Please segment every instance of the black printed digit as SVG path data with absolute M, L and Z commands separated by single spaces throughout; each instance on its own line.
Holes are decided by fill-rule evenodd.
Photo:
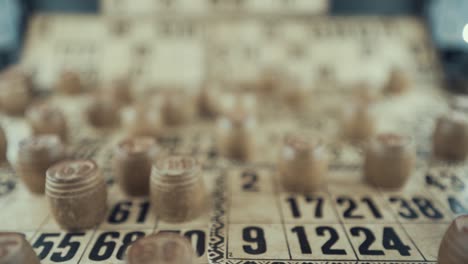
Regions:
M 241 175 L 243 182 L 242 187 L 244 191 L 255 192 L 259 191 L 258 190 L 257 181 L 258 183 L 258 176 L 256 172 L 250 171 L 244 171 Z
M 145 202 L 140 203 L 140 210 L 137 219 L 137 223 L 144 223 L 146 221 L 148 213 L 150 208 L 150 204 L 149 201 L 145 201 Z
M 243 239 L 245 242 L 252 243 L 247 245 L 243 245 L 243 247 L 244 251 L 248 254 L 257 255 L 262 254 L 266 252 L 267 248 L 264 231 L 262 228 L 253 226 L 248 226 L 250 227 L 245 227 L 243 230 Z
M 128 220 L 130 213 L 130 209 L 133 204 L 131 201 L 123 201 L 115 205 L 108 219 L 108 222 L 112 224 L 119 224 L 124 222 Z
M 316 228 L 316 232 L 318 236 L 326 236 L 328 232 L 329 239 L 322 247 L 322 253 L 326 255 L 345 255 L 347 254 L 345 250 L 343 249 L 334 249 L 332 248 L 336 243 L 339 239 L 339 236 L 337 232 L 334 228 L 325 226 L 321 226 Z
M 442 213 L 437 209 L 431 201 L 425 198 L 417 197 L 416 197 L 412 199 L 412 200 L 417 207 L 418 207 L 422 214 L 428 218 L 433 219 L 441 219 L 444 217 Z
M 42 247 L 41 251 L 38 255 L 39 259 L 42 260 L 46 258 L 49 254 L 54 246 L 54 242 L 52 241 L 47 241 L 48 238 L 59 237 L 61 233 L 42 233 L 38 238 L 33 245 L 33 248 L 38 248 Z
M 301 216 L 296 198 L 297 197 L 288 197 L 286 200 L 288 203 L 290 207 L 292 216 L 295 218 L 300 218 Z
M 113 239 L 117 239 L 121 236 L 119 232 L 105 232 L 100 235 L 94 244 L 91 251 L 89 255 L 89 259 L 95 261 L 101 261 L 109 259 L 114 251 L 116 246 L 116 242 L 114 241 L 108 241 L 106 240 Z
M 401 217 L 408 219 L 416 219 L 418 218 L 418 214 L 417 213 L 410 205 L 405 199 L 398 197 L 390 197 L 390 202 L 393 203 L 400 203 L 400 209 L 398 212 Z
M 125 235 L 122 242 L 124 243 L 122 245 L 117 252 L 117 256 L 116 254 L 117 259 L 122 260 L 124 259 L 125 255 L 130 244 L 137 240 L 139 238 L 145 236 L 145 233 L 143 232 L 138 231 L 134 232 L 131 232 Z
M 315 213 L 314 214 L 315 218 L 322 218 L 323 216 L 323 198 L 319 197 L 306 196 L 305 199 L 307 203 L 309 203 L 315 201 L 316 201 Z
M 347 204 L 347 208 L 344 212 L 343 215 L 345 218 L 352 219 L 362 219 L 365 217 L 362 215 L 354 215 L 355 210 L 357 209 L 357 205 L 355 201 L 351 198 L 347 197 L 341 197 L 337 198 L 337 203 L 340 205 Z
M 62 249 L 68 248 L 68 249 L 65 254 L 65 252 L 56 252 L 52 254 L 50 259 L 55 262 L 66 262 L 72 259 L 76 254 L 80 246 L 80 242 L 78 241 L 72 241 L 74 237 L 81 237 L 85 236 L 85 233 L 67 233 L 57 247 L 57 248 Z
M 383 231 L 383 247 L 388 250 L 394 250 L 398 251 L 401 256 L 410 256 L 410 250 L 411 248 L 403 243 L 400 238 L 396 233 L 393 228 L 389 227 L 385 227 Z
M 365 197 L 360 200 L 365 203 L 366 203 L 373 215 L 376 219 L 381 219 L 382 217 L 382 215 L 376 205 L 371 198 L 367 197 Z
M 368 255 L 377 256 L 384 255 L 384 252 L 381 250 L 371 250 L 370 248 L 375 241 L 376 240 L 375 236 L 372 231 L 367 228 L 361 227 L 354 227 L 349 231 L 351 231 L 351 235 L 355 237 L 360 237 L 362 233 L 363 234 L 364 234 L 365 239 L 361 244 L 359 247 L 359 253 L 362 255 Z
M 205 252 L 206 242 L 206 233 L 201 230 L 191 230 L 186 232 L 185 232 L 184 236 L 186 237 L 193 242 L 194 240 L 195 242 L 195 249 L 197 253 L 198 256 L 203 256 Z
M 298 241 L 301 249 L 301 253 L 304 254 L 312 254 L 312 250 L 304 228 L 303 226 L 297 226 L 291 229 L 291 231 L 297 235 Z

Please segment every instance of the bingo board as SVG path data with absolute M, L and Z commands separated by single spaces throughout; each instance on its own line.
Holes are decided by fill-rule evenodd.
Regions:
M 445 229 L 456 215 L 467 212 L 468 202 L 465 186 L 468 178 L 465 164 L 445 164 L 432 159 L 430 153 L 430 138 L 435 117 L 449 109 L 450 96 L 441 88 L 437 59 L 422 23 L 412 18 L 381 18 L 377 17 L 333 18 L 321 17 L 289 19 L 224 19 L 215 23 L 211 19 L 189 18 L 185 20 L 165 18 L 133 20 L 115 27 L 115 19 L 92 16 L 39 15 L 32 21 L 21 63 L 33 72 L 35 81 L 49 102 L 62 109 L 68 118 L 72 133 L 68 151 L 72 157 L 87 157 L 96 160 L 108 181 L 109 192 L 108 211 L 104 222 L 95 229 L 72 233 L 62 232 L 51 216 L 44 197 L 31 195 L 17 178 L 11 165 L 3 165 L 0 186 L 0 230 L 24 232 L 43 263 L 125 263 L 125 250 L 137 238 L 155 231 L 180 232 L 189 238 L 199 256 L 196 263 L 274 264 L 357 263 L 435 263 L 439 244 Z M 291 73 L 306 90 L 305 103 L 299 107 L 289 107 L 281 96 L 257 100 L 258 124 L 254 157 L 250 162 L 240 163 L 224 159 L 216 153 L 214 121 L 197 118 L 180 128 L 168 128 L 158 141 L 167 151 L 189 153 L 203 161 L 205 182 L 211 195 L 211 208 L 199 218 L 189 223 L 173 224 L 158 221 L 156 214 L 150 210 L 148 198 L 135 199 L 124 196 L 114 182 L 110 163 L 114 146 L 125 134 L 125 128 L 102 131 L 89 127 L 82 115 L 92 93 L 71 97 L 56 95 L 50 89 L 61 68 L 77 69 L 90 91 L 121 73 L 131 73 L 136 98 L 146 95 L 149 89 L 157 96 L 158 87 L 174 83 L 195 92 L 209 78 L 233 81 L 248 82 L 257 78 L 257 69 L 271 66 L 278 67 Z M 364 80 L 377 90 L 381 88 L 390 69 L 396 66 L 403 68 L 413 81 L 410 91 L 400 96 L 381 96 L 372 108 L 378 131 L 396 131 L 413 136 L 418 158 L 414 172 L 407 186 L 400 191 L 388 192 L 365 185 L 361 177 L 362 149 L 341 139 L 339 116 L 346 105 L 355 83 Z M 326 188 L 317 193 L 297 194 L 284 192 L 279 184 L 276 166 L 280 144 L 285 133 L 298 130 L 323 138 L 328 150 L 330 163 Z M 28 126 L 21 118 L 1 116 L 0 123 L 5 128 L 9 143 L 8 158 L 14 164 L 18 141 L 30 134 Z M 130 109 L 126 108 L 121 110 L 123 118 Z
M 127 0 L 101 0 L 101 11 L 103 15 L 110 16 L 128 17 L 149 16 L 156 14 L 165 14 L 169 13 L 189 15 L 202 16 L 217 14 L 220 15 L 270 15 L 272 14 L 277 15 L 303 15 L 320 14 L 326 12 L 328 8 L 328 0 L 317 0 L 313 1 L 303 0 L 191 0 L 160 0 L 158 1 L 144 0 L 131 1 Z

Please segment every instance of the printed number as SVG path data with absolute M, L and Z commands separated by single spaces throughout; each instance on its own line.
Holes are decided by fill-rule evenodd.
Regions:
M 307 203 L 311 203 L 315 201 L 316 201 L 316 205 L 314 215 L 315 218 L 322 218 L 323 216 L 323 198 L 319 197 L 305 196 L 305 200 Z M 288 203 L 290 207 L 292 215 L 295 218 L 300 218 L 302 215 L 300 210 L 298 204 L 296 197 L 288 197 L 286 200 Z
M 448 201 L 451 211 L 455 214 L 464 214 L 468 213 L 468 209 L 456 198 L 452 196 L 450 196 L 449 198 L 448 196 Z
M 357 237 L 361 236 L 361 233 L 363 233 L 365 237 L 365 239 L 361 245 L 359 247 L 359 253 L 363 255 L 371 255 L 376 256 L 386 254 L 381 250 L 371 250 L 369 249 L 375 241 L 376 239 L 374 234 L 369 229 L 360 227 L 355 227 L 351 229 L 351 235 Z
M 206 242 L 206 235 L 204 231 L 200 230 L 188 230 L 190 231 L 186 231 L 183 235 L 193 243 L 191 244 L 195 244 L 195 249 L 196 251 L 198 256 L 203 256 L 205 252 Z M 180 230 L 164 230 L 160 232 L 170 232 L 180 234 Z
M 340 205 L 347 204 L 347 208 L 342 215 L 346 218 L 351 219 L 362 219 L 365 217 L 362 215 L 355 215 L 354 213 L 356 209 L 357 211 L 358 206 L 355 200 L 349 197 L 338 197 L 336 202 Z M 377 219 L 381 219 L 382 215 L 380 211 L 375 204 L 371 199 L 367 197 L 363 197 L 360 201 L 366 204 L 373 216 Z
M 83 237 L 86 233 L 67 233 L 58 245 L 57 248 L 62 249 L 68 248 L 68 251 L 56 252 L 52 254 L 50 259 L 55 262 L 65 262 L 71 260 L 76 254 L 80 246 L 80 242 L 71 240 L 75 237 Z M 38 256 L 41 260 L 45 259 L 49 254 L 52 250 L 54 246 L 54 241 L 47 241 L 48 238 L 60 237 L 60 233 L 42 233 L 33 245 L 34 248 L 38 248 L 42 247 L 42 249 Z
M 380 250 L 372 250 L 370 249 L 376 240 L 376 237 L 370 229 L 362 227 L 354 227 L 350 230 L 353 237 L 359 237 L 364 234 L 365 239 L 359 247 L 359 253 L 362 255 L 367 255 L 378 256 L 385 255 L 384 251 Z M 401 256 L 410 256 L 410 252 L 411 248 L 403 243 L 400 238 L 396 233 L 393 228 L 389 227 L 384 227 L 383 234 L 382 245 L 384 249 L 389 250 L 394 250 L 398 251 Z
M 327 232 L 330 237 L 326 243 L 321 247 L 322 253 L 326 255 L 346 255 L 346 251 L 343 249 L 334 249 L 332 248 L 336 243 L 339 239 L 339 235 L 334 228 L 325 226 L 321 226 L 316 228 L 316 234 L 319 236 L 327 236 Z M 298 226 L 291 229 L 291 231 L 297 235 L 301 250 L 302 254 L 312 254 L 312 251 L 307 235 L 303 226 Z
M 264 232 L 262 228 L 258 227 L 247 227 L 243 229 L 243 237 L 244 241 L 251 243 L 253 243 L 256 245 L 243 245 L 243 248 L 246 253 L 254 255 L 258 255 L 266 252 L 267 248 Z
M 422 214 L 426 217 L 430 219 L 441 219 L 445 216 L 435 207 L 431 201 L 425 198 L 416 197 L 411 200 L 416 206 Z M 406 199 L 398 197 L 390 197 L 390 202 L 395 203 L 400 202 L 400 206 L 399 215 L 404 218 L 409 219 L 417 219 L 419 216 L 417 212 Z
M 100 235 L 96 241 L 89 255 L 89 259 L 95 261 L 101 261 L 109 259 L 112 255 L 117 245 L 117 244 L 114 240 L 120 238 L 120 232 L 105 232 Z M 146 233 L 137 231 L 129 233 L 124 236 L 122 244 L 117 252 L 117 259 L 123 260 L 124 256 L 129 245 L 133 242 L 139 238 L 144 236 Z M 114 239 L 110 241 L 106 241 L 109 239 Z
M 241 175 L 243 182 L 243 183 L 242 187 L 244 191 L 257 192 L 258 190 L 257 181 L 258 183 L 258 176 L 256 172 L 250 171 L 244 171 Z
M 128 221 L 133 203 L 132 201 L 124 201 L 116 204 L 109 215 L 108 222 L 112 224 L 120 224 L 125 222 Z M 144 223 L 147 217 L 149 210 L 150 206 L 148 201 L 144 201 L 146 202 L 141 202 L 139 205 L 139 211 L 136 223 Z

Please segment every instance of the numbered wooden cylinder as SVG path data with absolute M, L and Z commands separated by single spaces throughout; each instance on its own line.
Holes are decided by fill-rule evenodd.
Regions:
M 151 178 L 151 200 L 154 211 L 161 220 L 171 222 L 182 222 L 191 220 L 202 214 L 206 208 L 206 192 L 201 172 L 201 166 L 197 160 L 188 156 L 170 156 L 160 159 L 153 168 Z
M 16 71 L 13 73 L 5 74 L 0 77 L 0 106 L 2 110 L 6 113 L 10 115 L 19 115 L 23 114 L 27 107 L 30 103 L 32 99 L 32 89 L 30 79 L 22 73 Z
M 165 125 L 171 126 L 175 126 L 182 125 L 190 121 L 193 117 L 195 113 L 195 99 L 187 92 L 176 88 L 172 91 L 168 90 L 163 92 L 161 96 L 160 106 L 161 116 L 163 121 Z
M 438 264 L 455 264 L 468 263 L 468 215 L 464 215 L 456 218 L 451 224 L 445 234 L 441 242 L 438 255 Z
M 127 264 L 193 264 L 196 258 L 196 255 L 189 240 L 181 235 L 167 232 L 161 232 L 159 233 L 150 235 L 139 239 L 132 244 L 128 250 L 127 259 Z
M 45 134 L 47 135 L 40 135 L 28 138 L 20 142 L 17 163 L 17 172 L 24 183 L 29 190 L 34 193 L 40 194 L 44 193 L 46 177 L 46 172 L 49 167 L 63 159 L 65 156 L 65 147 L 56 135 Z
M 52 214 L 56 221 L 63 229 L 70 230 L 82 230 L 91 228 L 102 222 L 106 214 L 107 206 L 107 191 L 105 181 L 98 167 L 94 161 L 90 160 L 76 160 L 72 161 L 65 161 L 55 165 L 47 170 L 46 191 L 47 198 Z
M 433 135 L 433 151 L 435 156 L 444 160 L 459 161 L 466 159 L 468 152 L 468 119 L 465 113 L 455 111 L 437 118 L 435 129 Z
M 255 137 L 256 121 L 254 116 L 241 112 L 233 112 L 219 118 L 217 122 L 217 149 L 221 155 L 227 158 L 242 161 L 248 161 L 253 159 L 255 154 Z
M 130 136 L 139 137 L 153 137 L 155 138 L 161 135 L 163 124 L 161 117 L 161 114 L 157 107 L 150 103 L 146 105 L 145 104 L 137 106 L 127 115 L 126 124 L 127 129 Z
M 58 136 L 63 142 L 67 141 L 68 130 L 65 116 L 61 110 L 55 107 L 48 105 L 44 103 L 31 107 L 27 112 L 27 118 L 34 134 L 36 135 L 47 134 L 54 134 Z
M 374 119 L 371 114 L 368 105 L 365 103 L 357 103 L 347 108 L 343 115 L 342 122 L 342 126 L 343 136 L 348 140 L 355 142 L 362 142 L 367 140 L 374 134 L 375 128 L 375 124 Z
M 0 264 L 41 264 L 36 254 L 30 244 L 28 243 L 23 234 L 18 233 L 6 232 L 0 232 Z
M 386 133 L 388 134 L 380 134 L 371 140 L 365 151 L 365 159 L 363 168 L 365 180 L 370 184 L 381 188 L 396 189 L 403 187 L 406 183 L 411 175 L 415 156 L 415 150 L 410 138 L 396 134 Z
M 83 87 L 82 83 L 81 78 L 77 72 L 69 70 L 64 70 L 66 71 L 62 71 L 58 77 L 57 82 L 56 80 L 55 88 L 58 92 L 69 95 L 75 95 L 80 93 L 83 91 Z
M 405 92 L 410 88 L 411 82 L 410 78 L 409 78 L 407 73 L 401 69 L 397 68 L 395 68 L 390 71 L 389 77 L 386 84 L 385 83 L 384 92 L 387 94 L 393 95 L 397 95 L 401 94 Z
M 118 127 L 120 124 L 120 112 L 119 105 L 112 101 L 108 99 L 100 98 L 100 97 L 92 100 L 86 111 L 86 116 L 88 121 L 90 125 L 96 128 L 101 128 L 106 129 Z
M 308 139 L 308 138 L 302 135 L 290 135 L 286 136 L 280 152 L 280 157 L 278 165 L 278 169 L 282 186 L 286 191 L 295 192 L 312 192 L 317 191 L 324 187 L 328 168 L 328 163 L 325 148 L 321 142 Z
M 127 194 L 133 196 L 143 196 L 149 194 L 149 185 L 152 166 L 160 150 L 153 138 L 147 137 L 137 137 L 135 138 L 129 138 L 120 142 L 115 150 L 113 165 L 114 167 L 114 174 L 122 190 Z
M 132 96 L 130 86 L 130 81 L 128 78 L 122 77 L 123 78 L 114 79 L 110 82 L 100 91 L 112 101 L 119 105 L 125 105 L 129 104 L 132 100 Z

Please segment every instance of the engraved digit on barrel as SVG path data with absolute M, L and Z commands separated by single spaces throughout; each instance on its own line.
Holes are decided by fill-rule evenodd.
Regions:
M 9 247 L 14 247 L 19 245 L 19 242 L 16 240 L 6 240 L 8 241 L 4 241 L 0 242 L 0 259 L 8 255 L 10 251 Z
M 249 227 L 245 227 L 243 230 L 243 237 L 244 241 L 255 244 L 255 246 L 249 245 L 243 245 L 243 248 L 245 252 L 249 254 L 256 255 L 262 254 L 266 252 L 267 248 L 264 231 L 262 228 L 258 227 L 251 226 Z

